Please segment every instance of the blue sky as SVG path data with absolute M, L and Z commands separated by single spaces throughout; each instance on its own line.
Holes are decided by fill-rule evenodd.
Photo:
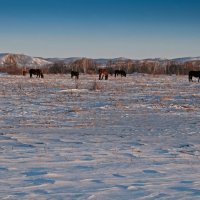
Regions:
M 157 57 L 170 58 L 189 56 L 200 56 L 200 0 L 8 0 L 0 0 L 1 11 L 0 12 L 0 52 L 22 53 L 28 55 L 46 57 L 67 57 L 76 56 L 98 58 L 104 57 L 105 58 L 123 57 L 134 58 L 153 58 Z

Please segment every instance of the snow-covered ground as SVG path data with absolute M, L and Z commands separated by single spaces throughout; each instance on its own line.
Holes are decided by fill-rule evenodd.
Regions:
M 130 199 L 152 200 L 157 199 L 200 199 L 200 84 L 196 80 L 189 84 L 187 76 L 176 76 L 133 74 L 126 77 L 109 77 L 108 81 L 103 80 L 99 81 L 97 75 L 81 75 L 78 81 L 72 80 L 69 75 L 45 75 L 44 79 L 31 78 L 27 77 L 5 75 L 0 77 L 0 199 L 18 200 L 52 200 L 81 199 L 102 200 L 113 199 L 117 200 Z

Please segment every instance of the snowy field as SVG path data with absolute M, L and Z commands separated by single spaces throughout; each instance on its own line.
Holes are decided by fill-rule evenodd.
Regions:
M 162 199 L 167 200 L 189 200 L 200 199 L 200 84 L 196 80 L 189 84 L 187 76 L 175 76 L 135 74 L 125 77 L 109 77 L 108 81 L 99 81 L 97 75 L 81 75 L 78 81 L 72 80 L 69 75 L 45 75 L 44 79 L 16 76 L 0 75 L 0 200 L 19 200 L 86 200 L 127 200 L 131 199 L 148 200 Z

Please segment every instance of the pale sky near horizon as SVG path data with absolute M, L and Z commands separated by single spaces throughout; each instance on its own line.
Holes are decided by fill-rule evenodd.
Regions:
M 32 56 L 51 57 L 80 57 L 103 58 L 125 57 L 134 59 L 162 57 L 163 58 L 172 58 L 190 56 L 200 56 L 200 0 L 9 0 L 0 0 L 1 11 L 0 14 L 0 53 L 20 53 Z

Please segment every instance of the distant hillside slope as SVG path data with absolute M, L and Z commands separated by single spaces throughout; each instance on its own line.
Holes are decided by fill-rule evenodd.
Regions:
M 38 58 L 25 55 L 21 54 L 3 53 L 1 54 L 0 55 L 0 66 L 6 66 L 15 65 L 19 67 L 42 67 L 48 65 L 53 63 L 42 58 Z
M 138 73 L 169 74 L 187 74 L 191 70 L 200 70 L 200 57 L 187 57 L 170 59 L 162 58 L 133 59 L 126 58 L 122 57 L 114 58 L 95 58 L 95 59 L 83 57 L 55 58 L 51 58 L 33 57 L 26 55 L 20 54 L 4 53 L 0 53 L 0 62 L 1 72 L 6 72 L 13 73 L 17 70 L 21 73 L 21 68 L 41 68 L 48 73 L 67 73 L 71 70 L 76 70 L 82 73 L 97 73 L 98 68 L 104 67 L 108 67 L 109 70 L 111 70 L 111 74 L 115 69 L 122 69 L 129 73 L 140 72 Z

